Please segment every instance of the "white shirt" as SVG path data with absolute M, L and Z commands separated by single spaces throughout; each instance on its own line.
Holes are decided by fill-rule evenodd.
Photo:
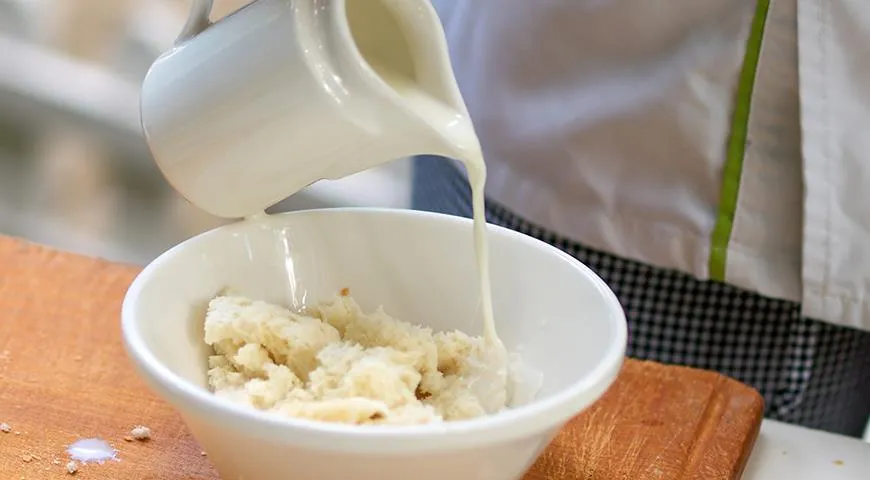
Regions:
M 863 129 L 870 128 L 870 62 L 870 3 L 863 0 L 770 0 L 757 9 L 755 0 L 478 0 L 472 1 L 434 0 L 447 34 L 455 74 L 487 157 L 489 196 L 532 222 L 594 248 L 658 266 L 725 281 L 768 296 L 802 302 L 805 315 L 870 331 L 870 204 L 860 192 L 870 184 L 870 143 Z M 758 68 L 741 73 L 756 55 Z M 761 39 L 760 46 L 749 41 L 754 32 Z M 741 97 L 749 115 L 739 114 Z

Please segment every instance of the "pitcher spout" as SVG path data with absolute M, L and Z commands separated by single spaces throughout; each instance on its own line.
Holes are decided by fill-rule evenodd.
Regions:
M 479 148 L 471 121 L 454 76 L 443 29 L 436 11 L 428 0 L 344 0 L 344 16 L 352 45 L 363 64 L 365 78 L 384 103 L 381 112 L 386 116 L 393 112 L 392 124 L 413 142 L 407 143 L 405 156 L 417 154 L 436 154 L 460 159 Z

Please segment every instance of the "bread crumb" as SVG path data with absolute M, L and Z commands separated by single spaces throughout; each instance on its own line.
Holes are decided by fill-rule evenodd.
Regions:
M 350 295 L 350 289 L 346 287 L 340 290 L 340 294 L 342 297 L 346 297 Z
M 66 464 L 66 469 L 68 474 L 73 475 L 78 471 L 78 466 L 77 462 L 73 461 L 71 461 Z
M 124 435 L 123 440 L 127 442 L 132 442 L 134 440 L 133 437 L 129 436 L 125 436 Z
M 205 456 L 208 454 L 204 451 L 202 451 L 201 450 L 200 455 L 204 457 Z
M 14 435 L 21 435 L 21 432 L 19 431 L 14 431 Z
M 209 359 L 208 386 L 218 396 L 231 401 L 284 416 L 350 424 L 419 424 L 468 419 L 500 411 L 507 407 L 507 371 L 498 355 L 481 337 L 474 337 L 458 331 L 440 332 L 393 318 L 382 309 L 365 313 L 350 296 L 337 296 L 300 313 L 280 306 L 239 296 L 217 296 L 209 304 L 204 327 L 204 340 L 215 352 Z
M 130 436 L 134 439 L 140 441 L 150 440 L 152 434 L 151 429 L 145 426 L 139 425 L 133 428 L 130 432 Z
M 5 433 L 10 433 L 12 430 L 10 426 L 6 423 L 0 423 L 0 432 Z
M 56 458 L 52 460 L 52 463 L 55 465 L 60 465 L 61 461 L 57 458 Z
M 833 464 L 834 463 L 837 466 L 843 466 L 845 462 L 842 460 L 837 459 L 839 460 L 834 460 Z
M 35 458 L 31 455 L 29 454 L 25 454 L 21 456 L 21 460 L 26 463 L 29 463 L 33 461 L 34 459 Z

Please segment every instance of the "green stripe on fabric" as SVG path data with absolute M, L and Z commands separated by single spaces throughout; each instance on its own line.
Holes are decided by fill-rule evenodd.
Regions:
M 732 233 L 737 204 L 747 136 L 751 102 L 770 0 L 757 0 L 756 10 L 746 48 L 737 90 L 730 135 L 727 147 L 720 198 L 718 218 L 712 234 L 709 264 L 709 275 L 712 280 L 725 281 L 728 247 Z

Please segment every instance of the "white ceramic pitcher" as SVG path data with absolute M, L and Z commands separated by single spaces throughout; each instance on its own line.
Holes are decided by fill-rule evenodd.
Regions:
M 317 180 L 343 177 L 400 157 L 424 153 L 454 156 L 476 145 L 467 112 L 455 82 L 440 21 L 428 0 L 257 0 L 217 22 L 209 23 L 212 0 L 195 0 L 190 15 L 176 46 L 156 60 L 146 76 L 141 91 L 141 120 L 146 139 L 161 171 L 177 191 L 202 209 L 221 217 L 242 217 L 256 214 Z

